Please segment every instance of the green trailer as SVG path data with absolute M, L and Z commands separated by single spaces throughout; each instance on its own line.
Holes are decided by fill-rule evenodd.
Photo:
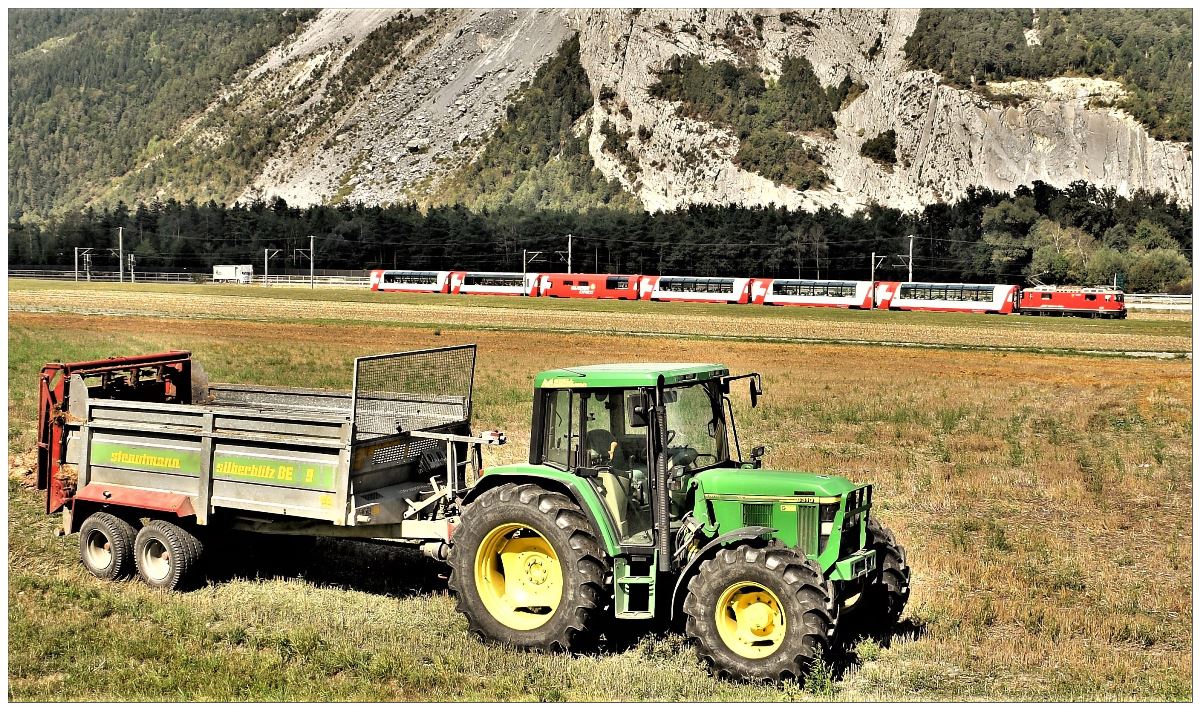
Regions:
M 469 424 L 475 348 L 462 346 L 357 359 L 351 393 L 206 384 L 186 352 L 45 368 L 38 482 L 47 490 L 47 512 L 66 509 L 64 532 L 80 532 L 81 558 L 93 573 L 110 580 L 136 573 L 152 585 L 180 587 L 201 558 L 205 530 L 222 527 L 281 534 L 328 535 L 413 545 L 450 564 L 450 587 L 473 632 L 485 639 L 545 651 L 586 650 L 614 621 L 655 619 L 682 627 L 714 673 L 742 679 L 798 679 L 852 628 L 881 630 L 898 622 L 909 595 L 910 572 L 903 547 L 872 514 L 872 488 L 836 476 L 762 468 L 762 446 L 743 456 L 729 393 L 739 380 L 748 386 L 752 406 L 763 392 L 759 374 L 733 375 L 721 364 L 618 364 L 556 369 L 535 378 L 529 455 L 522 463 L 482 468 L 482 445 L 504 442 L 501 432 L 473 435 Z

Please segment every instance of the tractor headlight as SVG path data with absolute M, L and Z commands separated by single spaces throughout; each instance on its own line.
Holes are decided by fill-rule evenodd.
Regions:
M 831 522 L 833 521 L 839 508 L 840 502 L 835 502 L 833 503 L 822 503 L 820 506 L 819 518 L 822 523 Z
M 833 522 L 840 507 L 840 501 L 832 503 L 821 503 L 819 510 L 819 517 L 820 523 L 818 543 L 818 551 L 823 551 L 833 530 Z

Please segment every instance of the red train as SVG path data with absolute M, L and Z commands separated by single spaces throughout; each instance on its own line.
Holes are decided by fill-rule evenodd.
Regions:
M 1105 287 L 1094 288 L 1041 286 L 1024 289 L 1012 284 L 984 284 L 788 279 L 619 274 L 377 270 L 371 272 L 371 289 L 381 291 L 490 295 L 519 295 L 537 297 L 638 300 L 846 308 L 851 309 L 1045 315 L 1125 318 L 1126 310 L 1123 291 Z

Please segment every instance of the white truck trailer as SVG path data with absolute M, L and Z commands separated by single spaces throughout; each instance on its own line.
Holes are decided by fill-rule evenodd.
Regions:
M 240 283 L 247 284 L 251 283 L 253 275 L 253 266 L 247 264 L 243 265 L 214 265 L 212 278 L 213 282 L 222 283 Z

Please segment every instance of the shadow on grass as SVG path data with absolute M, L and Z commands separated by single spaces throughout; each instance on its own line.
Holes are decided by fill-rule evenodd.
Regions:
M 342 588 L 399 598 L 446 591 L 449 566 L 410 548 L 351 540 L 242 533 L 227 533 L 205 540 L 205 573 L 208 583 L 222 583 L 237 579 L 298 579 L 321 587 Z
M 918 619 L 906 618 L 889 628 L 877 629 L 868 629 L 856 624 L 850 626 L 846 632 L 831 650 L 828 658 L 831 668 L 833 680 L 840 681 L 851 671 L 861 666 L 867 659 L 861 658 L 858 649 L 863 641 L 872 641 L 880 649 L 889 648 L 895 640 L 902 639 L 908 641 L 920 639 L 926 634 L 926 623 Z

